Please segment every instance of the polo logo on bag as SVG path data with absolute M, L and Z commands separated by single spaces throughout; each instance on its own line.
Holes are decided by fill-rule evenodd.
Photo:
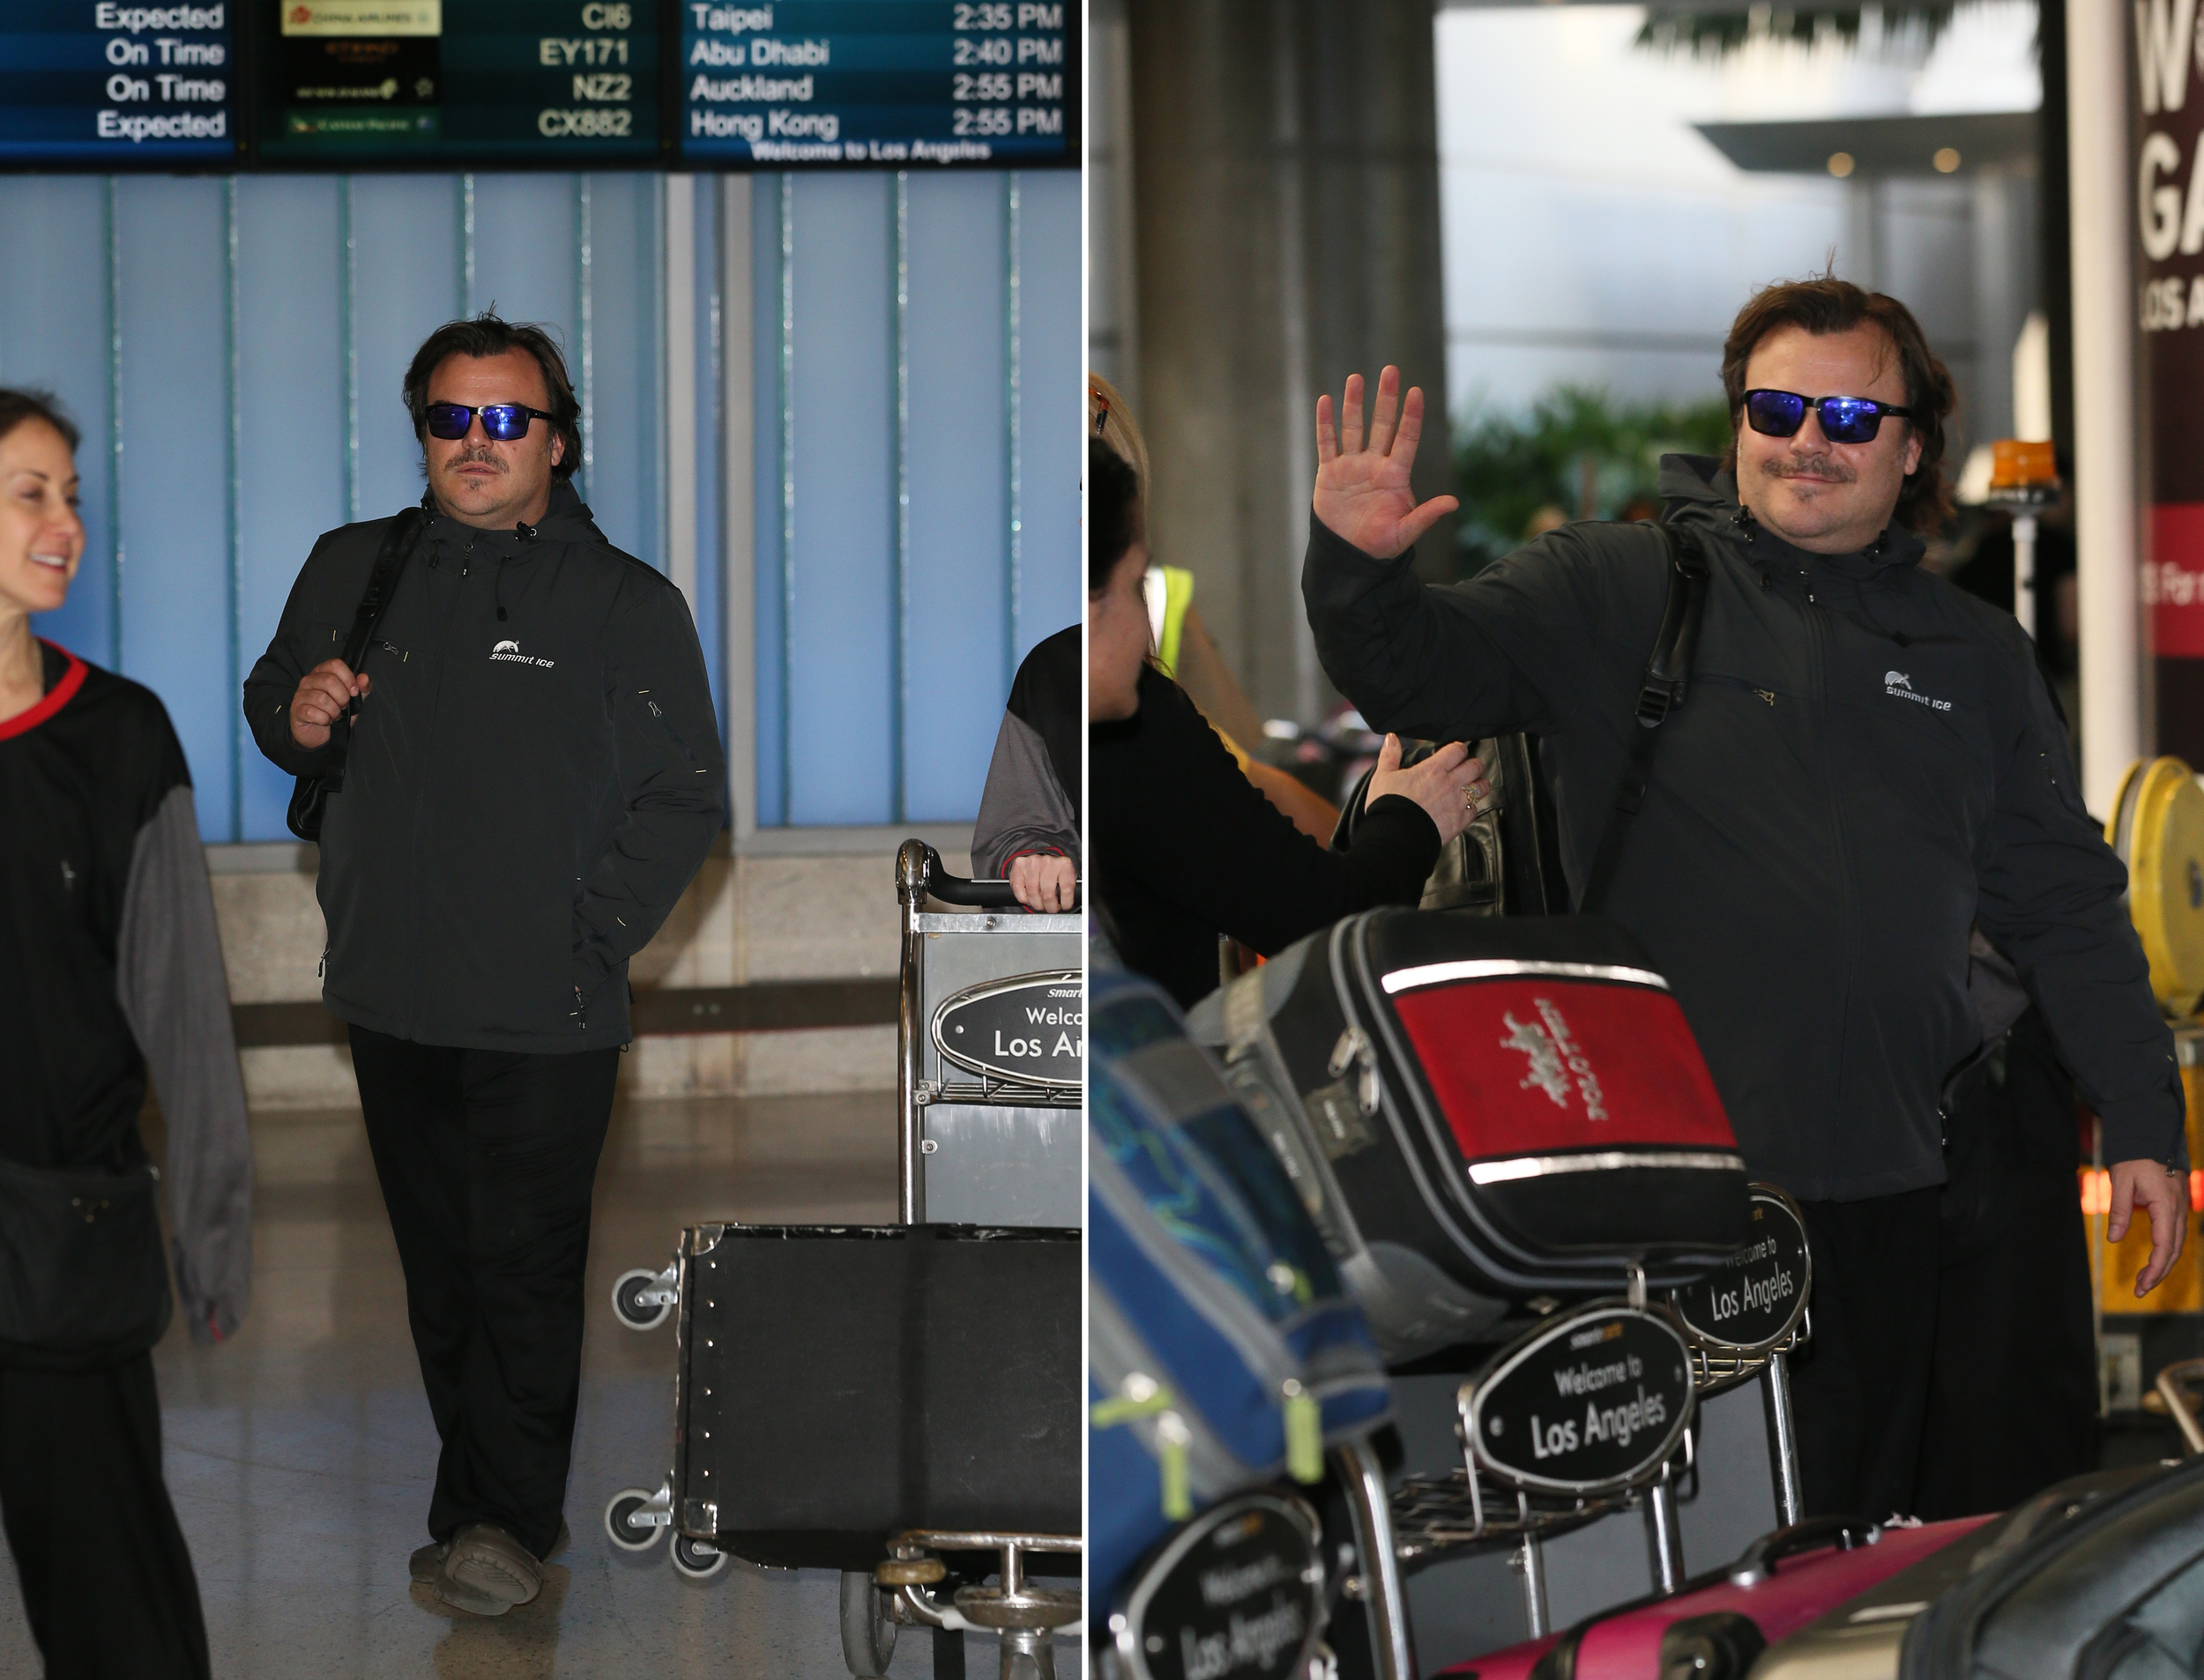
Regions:
M 1621 965 L 1483 959 L 1395 970 L 1381 981 L 1473 1179 L 1481 1183 L 1536 1172 L 1556 1171 L 1562 1151 L 1612 1152 L 1618 1144 L 1654 1144 L 1675 1152 L 1675 1163 L 1736 1167 L 1734 1140 L 1681 1011 L 1659 975 Z M 1694 1148 L 1723 1158 L 1685 1162 Z
M 1534 998 L 1538 1022 L 1520 1021 L 1511 1013 L 1503 1013 L 1502 1021 L 1510 1030 L 1501 1041 L 1503 1047 L 1522 1052 L 1530 1057 L 1530 1067 L 1519 1089 L 1542 1089 L 1556 1107 L 1569 1108 L 1572 1090 L 1581 1095 L 1588 1119 L 1597 1122 L 1608 1119 L 1600 1085 L 1590 1062 L 1574 1038 L 1558 1006 L 1546 997 Z

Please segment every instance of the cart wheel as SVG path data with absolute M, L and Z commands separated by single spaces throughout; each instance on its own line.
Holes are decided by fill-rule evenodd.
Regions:
M 672 1564 L 679 1572 L 693 1580 L 708 1580 L 720 1572 L 726 1565 L 728 1556 L 708 1542 L 697 1540 L 687 1535 L 675 1535 L 670 1548 Z
M 659 1527 L 632 1524 L 631 1520 L 642 1513 L 652 1500 L 652 1495 L 644 1489 L 631 1488 L 620 1490 L 607 1502 L 603 1520 L 607 1535 L 615 1545 L 629 1551 L 646 1551 L 654 1545 L 660 1533 Z
M 637 1297 L 657 1282 L 658 1274 L 640 1268 L 623 1273 L 614 1282 L 611 1300 L 615 1315 L 624 1327 L 639 1332 L 652 1330 L 665 1322 L 672 1311 L 669 1304 L 643 1305 Z
M 885 1601 L 870 1574 L 860 1572 L 843 1572 L 840 1583 L 840 1617 L 843 1653 L 849 1673 L 864 1680 L 887 1676 L 897 1638 L 897 1625 L 887 1615 Z

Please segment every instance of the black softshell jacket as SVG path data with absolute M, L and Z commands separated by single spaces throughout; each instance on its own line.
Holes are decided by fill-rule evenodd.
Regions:
M 533 532 L 477 530 L 431 511 L 361 668 L 373 681 L 350 738 L 341 791 L 329 799 L 321 838 L 318 894 L 328 927 L 324 1002 L 342 1020 L 420 1043 L 517 1052 L 579 1051 L 623 1044 L 630 1037 L 626 965 L 670 913 L 726 821 L 726 766 L 700 646 L 684 598 L 665 576 L 611 546 L 567 485 Z M 243 688 L 245 716 L 265 756 L 292 774 L 316 770 L 328 753 L 302 750 L 290 736 L 287 709 L 303 673 L 340 653 L 388 521 L 342 527 L 320 538 L 294 587 L 276 636 Z
M 2064 731 L 2017 622 L 1919 567 L 1920 539 L 1892 530 L 1865 554 L 1815 556 L 1790 546 L 1739 507 L 1733 479 L 1706 458 L 1665 457 L 1661 483 L 1672 520 L 1700 533 L 1712 576 L 1686 702 L 1665 723 L 1649 796 L 1628 833 L 1606 910 L 1642 940 L 1669 979 L 1702 1047 L 1751 1169 L 1804 1198 L 1851 1200 L 1933 1186 L 1945 1177 L 1938 1104 L 1944 1080 L 1982 1040 L 1969 989 L 1969 931 L 1977 921 L 2034 996 L 2085 1098 L 2103 1119 L 2106 1159 L 2171 1158 L 2180 1148 L 2183 1104 L 2172 1041 L 2148 989 L 2147 964 L 2125 910 L 2126 872 L 2081 802 Z M 1638 685 L 1658 628 L 1667 583 L 1666 546 L 1650 527 L 1595 524 L 1564 526 L 1452 589 L 1421 586 L 1408 559 L 1366 556 L 1314 521 L 1303 592 L 1324 670 L 1375 728 L 1448 740 L 1524 729 L 1540 735 L 1571 886 L 1580 891 L 1624 769 Z

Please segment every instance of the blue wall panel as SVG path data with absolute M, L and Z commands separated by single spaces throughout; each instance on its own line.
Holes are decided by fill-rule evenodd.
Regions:
M 458 176 L 362 175 L 349 181 L 354 279 L 351 288 L 352 359 L 355 371 L 357 411 L 356 517 L 365 520 L 386 517 L 419 500 L 423 488 L 420 448 L 402 402 L 403 378 L 415 349 L 436 328 L 462 313 L 461 184 Z
M 581 332 L 581 202 L 577 176 L 562 175 L 475 175 L 472 311 L 492 308 L 507 322 L 532 322 L 549 328 L 561 345 L 578 396 L 587 402 L 587 349 Z M 593 494 L 585 471 L 578 470 L 573 482 L 586 500 Z
M 892 178 L 884 175 L 821 175 L 794 182 L 791 369 L 792 458 L 783 464 L 793 487 L 793 590 L 789 602 L 790 821 L 805 825 L 889 822 L 892 814 L 894 608 L 893 419 Z
M 726 598 L 723 568 L 717 561 L 725 552 L 723 502 L 723 379 L 720 268 L 720 196 L 716 177 L 675 177 L 668 188 L 693 193 L 695 224 L 693 340 L 696 350 L 695 427 L 696 549 L 698 559 L 695 613 L 723 738 L 730 727 L 726 686 Z M 747 804 L 748 790 L 736 791 Z
M 599 175 L 584 177 L 589 233 L 587 287 L 590 376 L 590 500 L 598 524 L 615 545 L 662 570 L 666 569 L 663 346 L 663 177 L 652 175 Z
M 1007 176 L 976 174 L 913 175 L 907 189 L 907 477 L 909 504 L 906 708 L 903 722 L 907 821 L 945 822 L 976 812 L 1012 673 L 1009 666 L 1009 464 L 1005 415 L 1009 369 L 1006 323 Z
M 190 763 L 202 833 L 212 840 L 235 835 L 233 753 L 238 672 L 232 615 L 226 182 L 133 176 L 115 183 L 115 234 L 121 265 L 120 614 L 123 670 L 160 694 Z M 279 435 L 257 442 L 268 472 L 287 471 L 288 444 Z
M 1019 174 L 1021 402 L 1021 539 L 1016 653 L 1020 659 L 1038 641 L 1082 619 L 1083 547 L 1081 524 L 1081 480 L 1083 472 L 1083 334 L 1082 323 L 1082 202 L 1077 173 L 1050 171 Z
M 588 404 L 592 466 L 580 484 L 613 540 L 660 568 L 668 564 L 663 180 L 628 175 L 0 179 L 0 213 L 39 234 L 0 252 L 0 381 L 53 388 L 86 430 L 79 457 L 90 543 L 70 605 L 39 629 L 153 687 L 168 705 L 190 759 L 209 839 L 279 839 L 287 780 L 261 761 L 239 725 L 237 681 L 267 641 L 313 539 L 351 517 L 383 517 L 420 495 L 419 450 L 398 395 L 406 363 L 428 331 L 473 307 L 552 327 Z M 1079 190 L 1070 175 L 754 177 L 749 319 L 723 320 L 717 191 L 708 178 L 696 192 L 696 524 L 699 630 L 728 726 L 755 732 L 759 826 L 959 821 L 973 813 L 1016 658 L 1079 613 Z M 754 692 L 725 694 L 723 436 L 731 427 L 756 462 Z M 721 365 L 727 332 L 749 332 L 756 380 L 750 413 L 721 414 Z
M 246 671 L 269 643 L 298 572 L 318 535 L 346 522 L 346 435 L 343 267 L 339 182 L 331 177 L 241 177 L 235 183 L 237 249 L 235 377 L 240 397 L 236 482 L 238 626 L 241 662 Z M 254 840 L 281 838 L 292 783 L 253 746 L 235 702 L 230 708 L 238 740 L 240 837 Z
M 788 487 L 783 471 L 786 383 L 783 315 L 791 305 L 784 288 L 784 244 L 793 227 L 792 177 L 758 175 L 754 190 L 751 250 L 754 348 L 753 455 L 756 493 L 754 538 L 754 717 L 758 827 L 788 824 L 788 755 L 786 749 L 787 625 L 783 606 L 787 593 L 785 496 Z
M 0 177 L 0 219 L 11 229 L 36 234 L 0 242 L 0 383 L 52 390 L 84 434 L 77 460 L 87 545 L 65 606 L 38 620 L 37 632 L 110 669 L 119 664 L 115 595 L 111 474 L 106 182 L 93 178 Z

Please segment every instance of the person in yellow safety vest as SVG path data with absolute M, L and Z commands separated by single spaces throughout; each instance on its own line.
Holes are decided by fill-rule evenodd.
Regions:
M 1143 581 L 1154 662 L 1161 673 L 1180 683 L 1232 755 L 1242 773 L 1303 832 L 1328 845 L 1338 818 L 1338 808 L 1285 770 L 1253 757 L 1240 742 L 1262 738 L 1262 721 L 1239 685 L 1193 603 L 1195 576 L 1186 569 L 1150 564 Z M 1089 415 L 1092 433 L 1133 466 L 1144 501 L 1150 479 L 1144 440 L 1127 405 L 1108 381 L 1091 372 L 1088 375 Z

